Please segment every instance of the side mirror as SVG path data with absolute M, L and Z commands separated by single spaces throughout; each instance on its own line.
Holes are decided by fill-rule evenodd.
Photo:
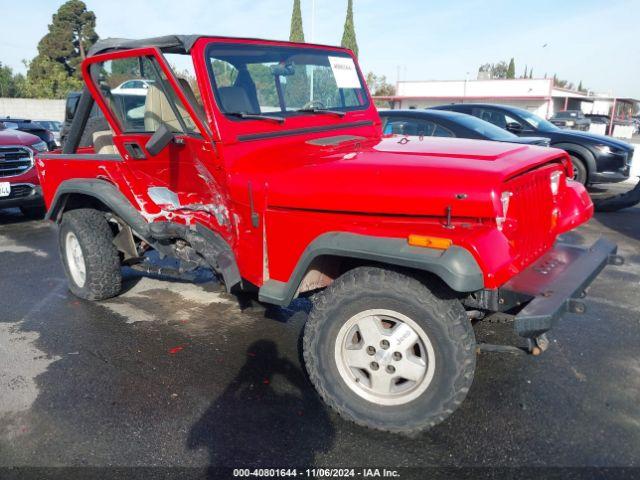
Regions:
M 522 125 L 518 123 L 514 122 L 510 122 L 506 124 L 506 129 L 512 133 L 517 134 L 522 133 L 523 129 Z
M 162 123 L 160 126 L 152 136 L 146 143 L 145 147 L 149 154 L 153 156 L 158 154 L 171 143 L 174 139 L 174 135 L 173 133 L 166 124 Z

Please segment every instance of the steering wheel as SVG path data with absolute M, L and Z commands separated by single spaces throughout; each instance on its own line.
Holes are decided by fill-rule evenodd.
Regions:
M 303 105 L 303 109 L 309 109 L 313 108 L 324 109 L 326 108 L 324 104 L 321 101 L 317 100 L 312 100 Z

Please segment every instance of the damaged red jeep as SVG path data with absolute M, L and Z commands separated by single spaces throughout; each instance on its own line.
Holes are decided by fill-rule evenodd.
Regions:
M 143 266 L 149 249 L 179 260 L 182 272 L 206 266 L 218 274 L 229 292 L 256 292 L 262 302 L 285 306 L 298 296 L 310 296 L 314 304 L 304 331 L 304 357 L 309 376 L 325 402 L 345 418 L 370 428 L 414 434 L 443 420 L 460 405 L 472 384 L 477 349 L 472 322 L 491 312 L 506 312 L 533 354 L 547 348 L 546 333 L 564 313 L 585 311 L 580 296 L 606 263 L 621 263 L 614 244 L 602 238 L 587 249 L 559 243 L 557 237 L 590 219 L 594 207 L 583 187 L 572 180 L 571 159 L 561 150 L 521 145 L 456 139 L 382 136 L 380 120 L 351 51 L 334 47 L 261 40 L 198 36 L 170 36 L 143 40 L 109 39 L 96 43 L 82 67 L 86 84 L 62 153 L 41 153 L 36 161 L 50 220 L 58 223 L 60 251 L 71 291 L 83 299 L 100 300 L 119 295 L 122 265 Z M 94 101 L 103 114 L 103 125 L 90 119 Z

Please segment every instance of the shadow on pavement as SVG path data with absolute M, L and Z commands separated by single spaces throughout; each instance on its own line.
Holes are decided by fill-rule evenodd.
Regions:
M 635 207 L 616 212 L 596 213 L 595 218 L 604 226 L 625 236 L 634 241 L 640 241 L 640 208 Z
M 331 450 L 335 433 L 325 409 L 300 370 L 290 361 L 280 356 L 276 344 L 268 340 L 260 340 L 253 343 L 247 351 L 248 360 L 220 397 L 214 401 L 190 430 L 187 442 L 188 449 L 207 448 L 210 456 L 210 468 L 236 466 L 250 467 L 292 465 L 312 465 L 316 454 Z
M 43 220 L 37 220 L 31 219 L 22 214 L 20 210 L 16 208 L 9 208 L 7 209 L 0 209 L 0 227 L 4 225 L 18 224 L 20 223 L 37 222 Z

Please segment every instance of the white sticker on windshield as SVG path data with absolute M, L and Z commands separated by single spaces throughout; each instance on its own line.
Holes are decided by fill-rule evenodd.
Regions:
M 328 57 L 336 82 L 338 88 L 361 88 L 360 82 L 355 64 L 352 58 L 344 57 L 336 57 L 330 56 Z

